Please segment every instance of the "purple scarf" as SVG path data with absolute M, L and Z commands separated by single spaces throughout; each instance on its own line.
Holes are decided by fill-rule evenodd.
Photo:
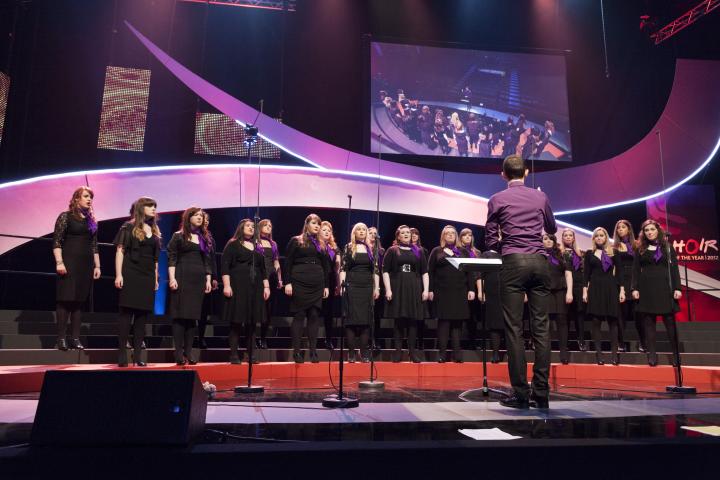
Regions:
M 582 262 L 582 258 L 578 255 L 574 249 L 572 249 L 571 252 L 572 265 L 574 270 L 577 271 L 581 268 Z
M 328 244 L 326 247 L 326 252 L 330 258 L 331 262 L 334 262 L 336 254 L 335 250 Z
M 632 244 L 632 242 L 627 238 L 629 237 L 625 237 L 622 239 L 622 243 L 626 245 L 627 252 L 629 255 L 634 257 L 634 250 Z
M 465 248 L 467 249 L 470 258 L 477 258 L 477 254 L 475 252 L 475 248 L 471 245 Z
M 405 244 L 398 241 L 398 246 L 401 247 L 409 247 L 413 253 L 416 257 L 416 258 L 420 259 L 421 255 L 421 251 L 419 247 L 415 244 L 409 243 L 411 244 Z
M 461 254 L 461 253 L 457 247 L 457 245 L 453 243 L 454 244 L 448 244 L 450 243 L 446 244 L 446 248 L 448 248 L 453 252 L 454 256 L 459 257 L 463 256 Z
M 198 228 L 193 228 L 192 230 L 191 228 L 191 233 L 196 234 L 198 238 L 198 241 L 199 247 L 203 254 L 207 254 L 209 250 L 208 251 L 208 247 L 207 242 L 200 229 Z
M 308 236 L 308 237 L 315 247 L 318 253 L 322 252 L 322 248 L 319 242 L 316 237 L 309 235 Z
M 603 248 L 601 255 L 601 263 L 603 271 L 606 272 L 613 266 L 613 260 L 607 254 L 605 250 Z
M 268 237 L 266 236 L 262 236 L 261 234 L 260 238 L 269 242 L 271 246 L 272 252 L 272 259 L 274 260 L 278 260 L 279 258 L 279 253 L 277 245 L 277 243 Z M 263 252 L 264 254 L 264 250 L 263 248 Z
M 357 240 L 355 242 L 356 245 L 364 245 L 371 264 L 374 263 L 374 257 L 372 251 L 372 250 L 366 242 Z
M 656 264 L 660 261 L 663 255 L 661 247 L 657 241 L 653 241 L 648 243 L 651 245 L 655 245 L 656 249 L 653 255 L 653 258 Z
M 560 262 L 558 259 L 554 254 L 554 252 L 552 248 L 545 248 L 546 254 L 547 252 L 549 264 L 556 266 L 560 266 Z
M 93 236 L 97 231 L 97 223 L 93 216 L 91 214 L 90 209 L 80 209 L 81 212 L 84 216 L 87 221 L 87 225 L 90 232 Z

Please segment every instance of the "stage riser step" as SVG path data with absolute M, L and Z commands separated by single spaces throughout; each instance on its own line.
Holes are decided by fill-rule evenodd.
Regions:
M 63 351 L 45 349 L 41 350 L 0 350 L 0 365 L 51 365 L 116 363 L 118 356 L 118 349 L 87 349 L 83 351 Z M 193 354 L 200 362 L 225 363 L 229 361 L 229 349 L 225 348 L 194 350 Z M 255 350 L 256 357 L 262 362 L 292 362 L 292 350 L 288 349 Z M 720 354 L 694 354 L 682 354 L 683 364 L 698 366 L 720 366 Z M 150 349 L 142 351 L 143 360 L 153 363 L 161 363 L 174 362 L 174 350 L 169 348 L 161 349 Z M 621 363 L 629 365 L 646 365 L 648 356 L 640 352 L 620 353 Z M 570 352 L 570 363 L 595 364 L 595 352 Z M 464 362 L 482 362 L 482 351 L 464 351 L 463 356 Z M 426 350 L 420 354 L 424 361 L 433 363 L 438 361 L 438 350 Z M 381 351 L 376 357 L 376 361 L 392 361 L 394 350 L 387 349 Z M 671 354 L 666 352 L 658 352 L 659 364 L 670 365 Z M 320 362 L 327 362 L 330 358 L 330 351 L 318 349 Z M 552 363 L 559 363 L 559 352 L 553 351 L 551 357 Z M 534 359 L 533 352 L 526 352 L 527 361 L 531 363 Z M 604 352 L 604 361 L 610 365 L 610 353 Z M 403 351 L 402 361 L 409 361 L 407 351 Z M 446 358 L 450 364 L 453 360 L 451 351 Z M 337 362 L 339 351 L 333 353 L 333 360 Z M 308 350 L 304 350 L 305 360 L 309 362 Z M 501 351 L 503 361 L 506 361 L 505 351 Z M 490 352 L 488 352 L 488 363 L 490 359 Z

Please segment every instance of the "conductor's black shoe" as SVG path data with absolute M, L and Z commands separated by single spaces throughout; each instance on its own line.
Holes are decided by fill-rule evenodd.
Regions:
M 530 397 L 529 406 L 540 409 L 549 409 L 549 400 L 547 397 L 543 397 L 537 396 L 533 393 L 531 393 Z
M 513 394 L 513 395 L 507 398 L 501 399 L 499 403 L 503 406 L 511 408 L 520 409 L 529 409 L 530 406 L 527 398 L 518 396 L 517 394 Z

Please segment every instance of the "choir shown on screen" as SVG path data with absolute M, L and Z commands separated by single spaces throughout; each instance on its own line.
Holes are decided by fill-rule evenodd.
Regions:
M 425 362 L 425 329 L 428 319 L 437 319 L 437 362 L 463 362 L 461 337 L 466 330 L 471 350 L 479 346 L 483 328 L 487 335 L 493 364 L 502 360 L 501 345 L 504 328 L 498 274 L 465 273 L 451 265 L 450 258 L 500 258 L 499 252 L 477 250 L 472 230 L 444 226 L 437 246 L 429 252 L 422 246 L 419 231 L 406 225 L 397 226 L 391 247 L 383 249 L 376 228 L 359 222 L 352 227 L 348 244 L 337 245 L 332 225 L 314 213 L 307 216 L 298 235 L 291 238 L 284 252 L 286 261 L 281 269 L 281 256 L 270 219 L 262 219 L 257 227 L 252 219 L 241 219 L 231 239 L 220 252 L 209 229 L 209 215 L 198 206 L 184 210 L 178 229 L 167 242 L 161 241 L 156 200 L 142 196 L 131 205 L 129 218 L 115 235 L 114 285 L 118 291 L 118 366 L 129 365 L 128 348 L 133 350 L 132 363 L 141 367 L 147 316 L 154 310 L 159 281 L 158 265 L 162 242 L 167 244 L 169 298 L 167 314 L 171 320 L 177 365 L 197 364 L 192 347 L 197 335 L 200 347 L 205 349 L 205 326 L 209 311 L 219 310 L 229 329 L 230 363 L 241 364 L 244 352 L 268 348 L 268 331 L 277 296 L 283 291 L 290 301 L 292 361 L 318 363 L 317 342 L 321 318 L 324 324 L 324 347 L 331 351 L 338 335 L 345 336 L 349 362 L 367 362 L 379 352 L 375 334 L 383 325 L 381 319 L 389 319 L 393 334 L 391 361 Z M 589 323 L 597 364 L 605 364 L 601 324 L 608 325 L 611 364 L 620 364 L 630 326 L 638 332 L 638 351 L 647 353 L 648 365 L 657 366 L 656 319 L 661 316 L 672 346 L 677 338 L 674 314 L 680 310 L 681 286 L 676 254 L 660 225 L 652 219 L 643 222 L 636 238 L 631 222 L 619 219 L 612 234 L 600 226 L 593 231 L 591 248 L 584 252 L 578 248 L 573 229 L 563 229 L 559 237 L 543 234 L 551 282 L 546 311 L 554 322 L 560 363 L 569 364 L 571 347 L 586 351 L 585 320 Z M 84 349 L 80 341 L 81 309 L 91 296 L 92 282 L 101 277 L 92 189 L 82 186 L 73 193 L 68 208 L 57 217 L 53 239 L 53 253 L 56 264 L 57 349 Z M 215 310 L 212 291 L 222 290 L 223 306 Z M 334 330 L 335 318 L 344 317 L 344 331 Z M 219 270 L 215 252 L 221 253 Z M 258 362 L 256 354 L 245 361 Z M 576 341 L 569 341 L 573 329 Z M 446 353 L 450 342 L 452 357 Z

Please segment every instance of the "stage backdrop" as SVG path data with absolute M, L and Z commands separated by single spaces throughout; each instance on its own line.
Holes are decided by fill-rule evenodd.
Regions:
M 667 217 L 672 243 L 678 256 L 681 278 L 685 277 L 685 267 L 704 274 L 716 280 L 720 280 L 720 269 L 717 216 L 714 185 L 684 185 L 665 195 L 647 201 L 648 217 L 665 226 Z M 720 309 L 720 300 L 706 293 L 694 291 L 690 295 L 690 309 L 688 309 L 688 299 L 684 296 L 682 302 L 682 311 L 677 317 L 681 320 L 687 320 L 689 313 L 691 321 L 710 321 L 717 320 L 717 313 Z M 706 288 L 713 288 L 711 284 Z

